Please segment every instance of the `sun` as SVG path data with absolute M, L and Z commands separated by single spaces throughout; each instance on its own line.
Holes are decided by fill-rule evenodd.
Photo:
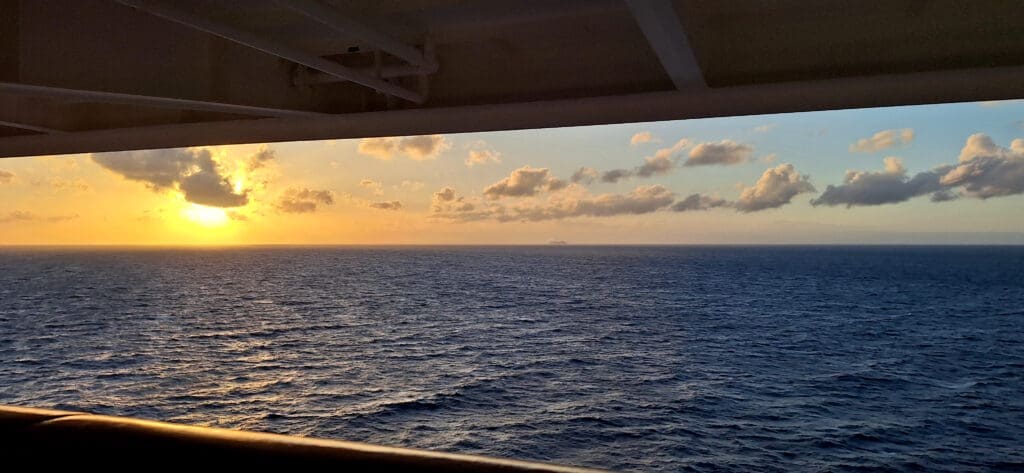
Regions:
M 228 223 L 229 218 L 225 210 L 218 208 L 205 206 L 197 204 L 191 204 L 184 208 L 182 214 L 185 218 L 202 226 L 207 227 L 221 227 Z

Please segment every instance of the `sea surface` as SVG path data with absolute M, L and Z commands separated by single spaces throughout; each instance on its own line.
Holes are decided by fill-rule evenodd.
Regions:
M 980 471 L 1024 469 L 1024 247 L 463 247 L 171 249 L 0 249 L 0 403 L 86 411 L 208 425 L 638 471 L 856 471 L 882 467 L 900 471 Z

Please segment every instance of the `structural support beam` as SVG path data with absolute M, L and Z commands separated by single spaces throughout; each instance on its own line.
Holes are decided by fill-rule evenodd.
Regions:
M 0 127 L 5 127 L 14 128 L 49 134 L 64 133 L 64 131 L 47 127 L 40 126 L 16 122 L 0 120 Z
M 419 104 L 424 102 L 422 95 L 386 81 L 363 73 L 330 60 L 258 36 L 250 32 L 169 6 L 159 1 L 147 0 L 116 0 L 120 3 L 154 15 L 228 40 L 332 75 L 376 90 L 400 98 Z
M 947 102 L 1013 99 L 1024 97 L 1024 66 L 889 75 L 763 85 L 713 88 L 685 92 L 671 91 L 641 94 L 504 104 L 414 109 L 332 115 L 316 118 L 275 118 L 101 130 L 53 135 L 17 136 L 0 139 L 0 157 L 9 157 L 195 146 L 325 139 L 336 139 L 527 129 L 762 114 L 936 103 L 936 96 Z
M 0 82 L 0 94 L 47 97 L 75 101 L 82 101 L 117 104 L 215 112 L 268 117 L 301 117 L 322 116 L 327 115 L 315 112 L 263 107 L 164 97 L 74 89 L 6 82 Z
M 334 8 L 323 4 L 316 0 L 276 0 L 279 4 L 322 24 L 350 38 L 358 40 L 401 59 L 414 66 L 427 67 L 431 61 L 420 50 L 354 20 L 344 13 Z
M 631 12 L 673 83 L 678 90 L 683 90 L 706 87 L 702 73 L 683 27 L 678 20 L 678 16 L 672 4 L 672 0 L 625 0 Z

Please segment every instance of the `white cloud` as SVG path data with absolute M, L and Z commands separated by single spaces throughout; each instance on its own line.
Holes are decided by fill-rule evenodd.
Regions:
M 909 144 L 914 140 L 915 134 L 914 130 L 910 128 L 894 129 L 880 131 L 868 138 L 861 139 L 850 145 L 849 150 L 852 152 L 865 152 L 867 153 L 880 151 L 891 148 L 904 146 Z
M 631 137 L 630 142 L 631 145 L 636 146 L 642 144 L 656 142 L 661 141 L 655 137 L 650 131 L 642 131 L 636 133 Z
M 786 163 L 766 170 L 759 179 L 754 186 L 743 189 L 738 200 L 734 204 L 737 210 L 744 212 L 751 212 L 780 207 L 789 203 L 795 195 L 802 193 L 816 191 L 807 176 L 800 175 L 791 164 Z
M 477 165 L 481 165 L 489 163 L 501 163 L 501 155 L 499 152 L 488 149 L 469 149 L 465 162 L 466 166 L 472 167 Z
M 405 137 L 390 137 L 368 138 L 361 139 L 357 148 L 359 153 L 384 160 L 391 160 L 398 154 L 403 154 L 407 157 L 414 160 L 426 160 L 435 159 L 440 153 L 451 148 L 451 143 L 442 135 L 424 135 Z

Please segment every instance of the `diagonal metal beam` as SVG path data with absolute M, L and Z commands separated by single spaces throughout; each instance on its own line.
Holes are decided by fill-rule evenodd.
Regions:
M 63 130 L 23 123 L 10 121 L 0 120 L 0 126 L 5 127 L 22 129 L 42 133 L 52 134 L 59 133 L 65 133 Z
M 701 70 L 685 32 L 678 19 L 672 0 L 625 0 L 628 6 L 650 45 L 657 55 L 663 67 L 678 90 L 683 90 L 707 87 Z
M 110 92 L 74 89 L 6 82 L 0 82 L 0 93 L 13 95 L 47 97 L 60 99 L 106 103 L 216 112 L 269 117 L 302 117 L 323 116 L 328 115 L 317 112 L 243 105 L 206 101 Z
M 119 3 L 151 14 L 228 40 L 332 75 L 418 104 L 423 103 L 424 99 L 421 94 L 412 91 L 378 78 L 360 73 L 356 70 L 332 61 L 259 36 L 250 32 L 185 11 L 181 10 L 158 1 L 148 0 L 115 0 Z
M 322 24 L 348 37 L 366 42 L 366 43 L 403 60 L 415 66 L 428 66 L 430 61 L 418 48 L 406 44 L 386 34 L 353 20 L 350 16 L 332 7 L 323 4 L 316 0 L 274 0 L 279 4 Z

